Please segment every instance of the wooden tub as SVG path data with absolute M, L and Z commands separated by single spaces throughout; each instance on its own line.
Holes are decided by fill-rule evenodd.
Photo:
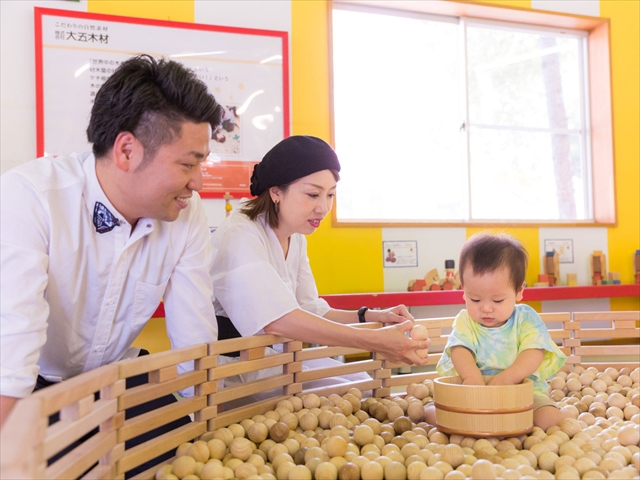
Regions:
M 531 432 L 533 428 L 533 382 L 528 378 L 518 385 L 487 386 L 462 385 L 460 377 L 456 376 L 436 378 L 434 382 L 435 390 L 434 400 L 436 408 L 436 425 L 438 429 L 446 433 L 477 437 L 509 437 L 521 435 Z M 493 377 L 484 375 L 485 384 Z

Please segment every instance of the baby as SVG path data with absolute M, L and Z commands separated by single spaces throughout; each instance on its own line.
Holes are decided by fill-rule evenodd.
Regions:
M 443 354 L 437 366 L 438 373 L 443 376 L 459 375 L 464 385 L 484 385 L 483 375 L 495 375 L 488 385 L 513 385 L 521 382 L 528 377 L 534 381 L 534 424 L 544 430 L 570 417 L 570 413 L 560 410 L 546 394 L 548 387 L 546 380 L 559 370 L 567 359 L 553 341 L 539 315 L 530 306 L 515 304 L 523 299 L 524 281 L 527 265 L 527 252 L 517 240 L 505 234 L 494 235 L 481 233 L 471 236 L 462 248 L 459 265 L 460 276 L 466 307 L 457 316 Z M 431 404 L 425 407 L 425 420 L 432 425 L 436 424 L 435 406 Z

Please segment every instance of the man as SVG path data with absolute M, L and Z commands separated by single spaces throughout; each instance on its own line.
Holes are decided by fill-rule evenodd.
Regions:
M 137 356 L 140 351 L 130 346 L 164 297 L 168 333 L 174 348 L 216 340 L 217 334 L 208 266 L 211 254 L 206 216 L 197 192 L 203 185 L 200 163 L 208 157 L 211 134 L 220 122 L 221 109 L 202 81 L 179 63 L 140 56 L 125 61 L 96 94 L 87 134 L 94 152 L 55 158 L 40 158 L 5 173 L 0 179 L 1 201 L 0 256 L 2 269 L 0 307 L 0 426 L 16 402 L 39 387 L 55 383 L 112 362 Z

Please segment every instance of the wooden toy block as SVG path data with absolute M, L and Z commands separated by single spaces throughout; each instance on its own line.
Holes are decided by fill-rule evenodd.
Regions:
M 427 273 L 424 278 L 425 282 L 425 286 L 422 290 L 435 290 L 431 287 L 436 284 L 438 291 L 440 288 L 440 278 L 437 269 L 434 268 Z
M 560 273 L 559 262 L 559 254 L 554 251 L 550 252 L 546 252 L 543 258 L 544 273 L 548 275 L 548 280 L 549 286 L 554 286 L 559 284 Z
M 602 251 L 594 251 L 590 256 L 590 274 L 592 281 L 592 285 L 601 285 L 603 280 L 607 277 L 606 264 L 606 257 Z
M 534 282 L 534 287 L 546 287 L 550 286 L 549 279 L 549 278 L 547 274 L 539 274 L 538 278 L 538 282 Z
M 572 273 L 568 273 L 566 276 L 567 280 L 567 286 L 577 286 L 578 284 L 577 278 L 577 274 Z

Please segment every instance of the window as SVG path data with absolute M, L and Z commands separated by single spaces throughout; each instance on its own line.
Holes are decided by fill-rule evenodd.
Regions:
M 335 3 L 332 13 L 333 109 L 334 142 L 343 165 L 335 216 L 339 224 L 419 223 L 591 223 L 611 219 L 611 206 L 603 216 L 594 197 L 598 182 L 592 176 L 592 151 L 589 85 L 589 31 L 476 18 L 435 15 Z

